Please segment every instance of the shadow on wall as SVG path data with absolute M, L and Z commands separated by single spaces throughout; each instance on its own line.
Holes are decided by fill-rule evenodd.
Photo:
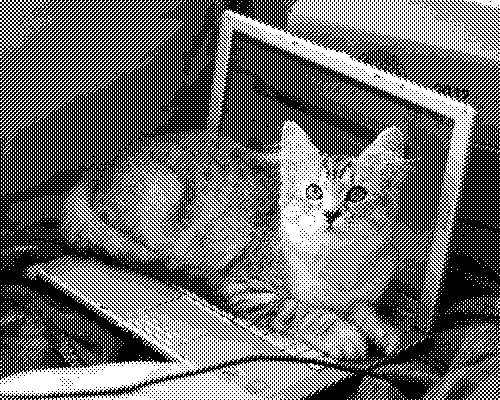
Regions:
M 2 196 L 31 189 L 60 171 L 109 161 L 128 143 L 167 121 L 170 114 L 163 110 L 183 83 L 182 55 L 190 48 L 193 38 L 203 25 L 203 19 L 210 2 L 199 0 L 190 1 L 188 7 L 182 2 L 173 0 L 145 2 L 44 2 L 43 12 L 45 26 L 38 22 L 38 32 L 26 21 L 30 34 L 19 37 L 16 43 L 4 56 L 3 86 L 5 95 L 2 132 Z M 22 13 L 29 15 L 41 2 L 20 6 L 9 5 L 9 11 L 19 19 Z

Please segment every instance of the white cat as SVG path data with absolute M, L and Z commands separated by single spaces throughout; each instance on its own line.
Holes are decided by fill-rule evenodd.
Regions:
M 206 292 L 232 312 L 250 320 L 257 325 L 284 333 L 299 334 L 333 357 L 359 357 L 366 353 L 366 336 L 346 322 L 345 317 L 360 302 L 374 301 L 380 296 L 397 265 L 397 253 L 391 244 L 398 201 L 398 183 L 412 164 L 402 157 L 405 137 L 396 127 L 387 129 L 357 157 L 331 157 L 320 153 L 303 130 L 295 122 L 286 122 L 282 129 L 279 158 L 279 174 L 273 178 L 273 165 L 265 175 L 269 181 L 264 183 L 242 160 L 228 153 L 226 160 L 218 160 L 205 149 L 198 149 L 187 139 L 189 147 L 171 143 L 151 143 L 131 156 L 125 156 L 116 166 L 95 182 L 88 177 L 68 197 L 63 227 L 69 241 L 84 249 L 91 248 L 119 258 L 133 266 L 144 265 L 155 275 L 174 271 L 188 278 L 185 283 L 202 277 L 210 286 Z M 276 216 L 269 215 L 264 204 L 279 187 L 279 198 Z M 267 234 L 262 235 L 258 225 L 267 214 Z
M 384 130 L 358 157 L 326 156 L 313 145 L 308 136 L 296 123 L 288 121 L 283 124 L 279 158 L 280 167 L 279 216 L 274 230 L 270 229 L 268 238 L 258 242 L 234 265 L 233 276 L 228 278 L 221 295 L 227 299 L 229 309 L 263 327 L 287 334 L 298 335 L 332 357 L 358 358 L 367 354 L 366 339 L 371 328 L 365 326 L 365 335 L 360 333 L 364 327 L 355 327 L 345 320 L 355 307 L 357 315 L 366 314 L 367 319 L 377 320 L 376 314 L 367 304 L 379 298 L 398 264 L 397 250 L 391 245 L 391 237 L 397 233 L 398 184 L 411 167 L 412 162 L 403 158 L 405 135 L 395 127 Z
M 398 184 L 411 166 L 411 161 L 402 158 L 405 141 L 404 135 L 395 127 L 384 130 L 358 157 L 330 157 L 323 154 L 312 144 L 307 135 L 298 125 L 292 122 L 286 122 L 282 131 L 281 183 L 280 200 L 280 237 L 290 270 L 288 275 L 290 291 L 300 300 L 310 304 L 318 304 L 342 312 L 355 300 L 374 300 L 379 297 L 396 266 L 395 252 L 390 247 L 390 240 L 397 225 L 396 216 L 398 201 Z

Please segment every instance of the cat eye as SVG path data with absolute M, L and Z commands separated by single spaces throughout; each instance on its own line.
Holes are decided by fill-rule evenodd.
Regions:
M 306 196 L 308 199 L 315 200 L 320 200 L 323 196 L 322 189 L 316 184 L 311 184 L 307 187 L 306 192 Z
M 353 186 L 348 192 L 346 196 L 346 201 L 353 202 L 357 202 L 361 201 L 365 198 L 367 194 L 367 190 L 364 187 L 360 186 Z

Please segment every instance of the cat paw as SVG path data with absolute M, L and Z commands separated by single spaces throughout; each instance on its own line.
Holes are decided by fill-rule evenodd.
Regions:
M 351 324 L 338 317 L 336 314 L 328 310 L 312 309 L 302 318 L 300 327 L 296 331 L 297 335 L 315 349 L 323 353 L 328 357 L 338 359 L 360 359 L 366 357 L 368 352 L 368 342 L 366 336 L 360 332 Z
M 223 297 L 229 298 L 236 294 L 248 293 L 271 292 L 275 291 L 273 287 L 265 282 L 260 280 L 254 279 L 244 279 L 240 280 L 236 280 L 225 284 L 220 293 Z
M 280 303 L 279 310 L 271 325 L 272 330 L 280 334 L 284 334 L 291 329 L 297 316 L 300 311 L 300 303 L 296 299 L 292 298 L 286 298 Z
M 277 297 L 276 291 L 269 285 L 262 281 L 254 279 L 247 279 L 245 280 L 239 280 L 228 283 L 221 289 L 220 294 L 223 298 L 227 299 L 228 306 L 233 310 L 239 313 L 262 307 L 275 301 Z
M 242 293 L 232 296 L 228 301 L 229 307 L 235 312 L 239 314 L 245 314 L 253 312 L 258 311 L 269 304 L 273 302 L 276 298 L 276 294 L 272 293 Z
M 358 327 L 376 345 L 378 349 L 383 351 L 388 356 L 396 354 L 401 347 L 402 332 L 396 327 L 390 324 L 386 321 L 367 303 L 362 302 L 355 305 L 351 313 L 347 316 L 347 320 L 352 324 Z
M 332 325 L 326 332 L 314 335 L 312 335 L 308 341 L 313 347 L 322 352 L 328 357 L 336 359 L 361 359 L 366 357 L 368 352 L 368 343 L 365 336 L 356 330 L 343 320 Z

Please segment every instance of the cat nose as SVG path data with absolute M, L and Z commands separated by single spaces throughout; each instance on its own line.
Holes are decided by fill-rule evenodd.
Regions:
M 327 222 L 329 225 L 333 223 L 341 214 L 342 213 L 338 210 L 336 211 L 325 211 L 324 214 L 327 220 Z

